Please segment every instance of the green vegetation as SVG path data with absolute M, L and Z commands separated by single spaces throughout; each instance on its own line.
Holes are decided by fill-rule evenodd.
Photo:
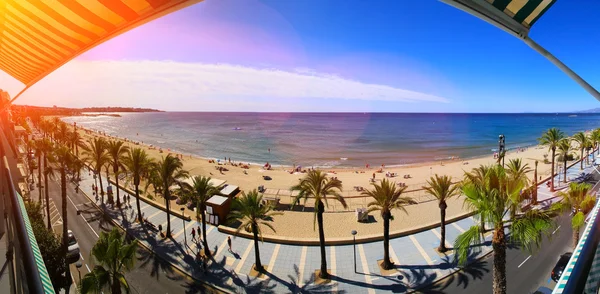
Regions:
M 565 138 L 565 134 L 557 128 L 551 128 L 542 134 L 542 137 L 538 139 L 540 144 L 548 147 L 551 152 L 551 164 L 552 162 L 551 171 L 551 184 L 550 189 L 553 193 L 554 189 L 554 180 L 555 170 L 554 172 L 555 164 L 555 153 L 557 148 L 560 141 Z
M 427 182 L 428 186 L 424 186 L 423 189 L 429 194 L 436 198 L 438 202 L 438 206 L 440 210 L 441 228 L 441 235 L 440 244 L 437 250 L 442 253 L 447 251 L 445 244 L 445 230 L 446 222 L 445 220 L 447 204 L 446 201 L 460 194 L 460 187 L 457 185 L 453 185 L 451 181 L 451 177 L 445 175 L 443 176 L 438 176 L 436 173 L 435 177 L 431 177 Z
M 270 222 L 273 222 L 273 216 L 282 214 L 273 211 L 273 206 L 263 204 L 262 194 L 261 196 L 256 189 L 246 194 L 243 191 L 241 197 L 234 198 L 231 211 L 228 218 L 229 222 L 236 221 L 240 221 L 241 225 L 238 227 L 237 232 L 243 229 L 247 232 L 251 232 L 253 235 L 255 254 L 255 264 L 254 269 L 258 272 L 263 272 L 264 268 L 261 262 L 259 250 L 258 238 L 260 237 L 262 242 L 262 232 L 261 227 L 265 226 L 269 228 L 275 233 L 275 229 L 271 226 Z
M 299 184 L 292 187 L 291 191 L 298 191 L 299 193 L 295 198 L 293 202 L 293 206 L 296 205 L 304 198 L 304 205 L 309 198 L 314 198 L 316 222 L 318 224 L 321 260 L 321 265 L 319 275 L 320 278 L 325 279 L 329 278 L 329 274 L 327 271 L 327 264 L 325 248 L 325 236 L 323 228 L 323 213 L 326 205 L 328 205 L 327 200 L 329 195 L 339 202 L 346 208 L 347 206 L 345 200 L 340 193 L 342 190 L 342 184 L 339 180 L 327 177 L 325 172 L 318 170 L 311 170 L 301 179 Z
M 573 242 L 572 244 L 574 250 L 579 242 L 580 230 L 585 223 L 585 215 L 591 211 L 595 204 L 595 197 L 591 193 L 592 185 L 585 183 L 574 183 L 570 183 L 568 191 L 562 191 L 558 194 L 563 197 L 561 201 L 553 205 L 554 209 L 562 211 L 569 211 L 573 212 L 572 218 L 573 236 Z

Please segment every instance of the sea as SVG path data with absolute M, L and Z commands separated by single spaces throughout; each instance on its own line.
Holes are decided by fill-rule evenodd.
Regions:
M 493 154 L 497 150 L 499 135 L 504 135 L 507 149 L 522 148 L 536 145 L 539 137 L 548 128 L 557 127 L 567 135 L 600 127 L 600 114 L 483 114 L 397 113 L 247 113 L 205 112 L 158 112 L 154 113 L 120 113 L 121 117 L 103 116 L 76 116 L 62 118 L 66 122 L 115 136 L 149 144 L 176 152 L 210 158 L 262 164 L 311 167 L 361 167 L 367 164 L 374 166 L 398 166 L 457 158 L 464 159 Z

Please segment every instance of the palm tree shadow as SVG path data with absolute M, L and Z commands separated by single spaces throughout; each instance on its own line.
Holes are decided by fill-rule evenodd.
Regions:
M 471 280 L 475 280 L 482 279 L 486 273 L 490 271 L 488 262 L 477 259 L 477 255 L 475 253 L 471 253 L 468 259 L 473 260 L 470 264 L 444 279 L 434 283 L 432 282 L 421 288 L 418 288 L 418 293 L 446 293 L 443 291 L 450 286 L 455 285 L 464 289 L 468 287 Z

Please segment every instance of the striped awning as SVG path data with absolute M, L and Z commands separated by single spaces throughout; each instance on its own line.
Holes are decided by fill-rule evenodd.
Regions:
M 0 69 L 25 84 L 27 88 L 75 57 L 104 42 L 129 30 L 159 17 L 196 3 L 203 0 L 0 0 Z
M 557 0 L 511 0 L 485 0 L 490 3 L 497 9 L 527 28 L 531 28 L 534 24 Z

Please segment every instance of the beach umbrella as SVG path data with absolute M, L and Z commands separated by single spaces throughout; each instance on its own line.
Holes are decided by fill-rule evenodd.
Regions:
M 534 50 L 546 58 L 575 81 L 593 96 L 600 101 L 600 93 L 567 66 L 549 52 L 531 39 L 529 35 L 530 30 L 533 26 L 552 6 L 557 0 L 494 0 L 490 1 L 476 0 L 439 0 L 481 19 L 520 39 Z

